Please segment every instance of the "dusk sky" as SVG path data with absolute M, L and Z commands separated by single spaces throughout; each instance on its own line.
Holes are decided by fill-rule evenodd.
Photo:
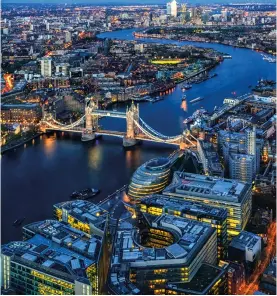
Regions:
M 57 3 L 80 4 L 93 4 L 97 5 L 102 4 L 100 5 L 109 4 L 143 4 L 141 3 L 148 4 L 164 4 L 170 1 L 168 0 L 142 0 L 144 1 L 138 0 L 2 0 L 2 3 L 42 3 L 46 4 Z M 179 0 L 178 3 L 186 3 L 190 4 L 199 3 L 203 4 L 204 3 L 248 3 L 246 2 L 255 3 L 273 3 L 276 1 L 272 0 L 260 0 L 256 1 L 252 0 L 253 1 L 245 0 L 230 0 L 232 1 L 224 0 L 193 0 L 187 1 L 183 0 Z

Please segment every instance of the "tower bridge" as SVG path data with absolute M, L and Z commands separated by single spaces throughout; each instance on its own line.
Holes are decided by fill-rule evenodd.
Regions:
M 58 121 L 49 113 L 44 114 L 43 118 L 40 123 L 41 129 L 44 131 L 50 130 L 65 131 L 76 133 L 80 133 L 82 136 L 82 141 L 88 141 L 93 140 L 100 135 L 119 137 L 123 139 L 123 146 L 128 147 L 136 145 L 140 141 L 148 141 L 161 143 L 178 146 L 182 149 L 196 148 L 197 139 L 195 138 L 187 131 L 179 135 L 173 136 L 166 136 L 155 130 L 140 118 L 139 113 L 139 106 L 132 103 L 130 107 L 127 107 L 126 112 L 121 112 L 98 109 L 98 104 L 87 97 L 86 102 L 85 113 L 81 118 L 74 122 L 69 124 L 63 124 Z M 99 120 L 104 117 L 109 117 L 122 119 L 126 119 L 126 132 L 124 132 L 100 129 Z

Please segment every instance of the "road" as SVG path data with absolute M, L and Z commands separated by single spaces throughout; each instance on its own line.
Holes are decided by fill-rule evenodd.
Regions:
M 269 264 L 271 259 L 276 255 L 276 223 L 274 220 L 269 227 L 268 232 L 268 240 L 267 245 L 263 251 L 262 260 L 260 264 L 255 270 L 250 279 L 250 284 L 245 286 L 242 293 L 244 295 L 253 295 L 256 290 L 258 290 L 259 286 L 259 280 L 261 276 L 262 275 Z

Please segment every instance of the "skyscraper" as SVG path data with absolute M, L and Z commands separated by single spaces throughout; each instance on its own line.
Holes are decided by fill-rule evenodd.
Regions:
M 177 4 L 176 0 L 172 0 L 172 1 L 167 3 L 167 14 L 174 17 L 177 17 Z

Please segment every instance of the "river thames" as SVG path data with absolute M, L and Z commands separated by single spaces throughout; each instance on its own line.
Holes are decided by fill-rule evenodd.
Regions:
M 95 201 L 99 201 L 123 185 L 128 183 L 132 174 L 137 167 L 153 157 L 166 156 L 172 152 L 174 147 L 161 144 L 144 143 L 128 151 L 124 150 L 120 139 L 105 137 L 93 143 L 84 143 L 80 141 L 80 137 L 60 133 L 41 136 L 41 137 L 13 151 L 8 152 L 1 156 L 2 173 L 1 178 L 1 201 L 2 243 L 22 238 L 21 229 L 12 226 L 14 220 L 21 217 L 26 217 L 24 224 L 40 220 L 53 218 L 53 204 L 68 200 L 72 191 L 82 189 L 86 187 L 96 187 L 102 191 Z M 204 100 L 193 105 L 189 105 L 185 112 L 181 107 L 181 98 L 182 92 L 179 85 L 172 93 L 165 96 L 163 100 L 156 103 L 140 103 L 140 117 L 155 129 L 166 135 L 172 136 L 182 133 L 183 120 L 202 106 L 210 112 L 217 106 L 221 105 L 225 97 L 230 97 L 232 92 L 241 95 L 250 91 L 250 86 L 255 86 L 260 78 L 276 80 L 275 73 L 275 65 L 263 60 L 260 54 L 254 51 L 217 44 L 150 39 L 139 39 L 140 42 L 174 43 L 182 45 L 187 44 L 212 48 L 231 55 L 233 59 L 227 59 L 210 72 L 217 73 L 217 77 L 195 85 L 186 93 L 189 100 L 202 95 Z M 133 40 L 132 29 L 99 34 L 101 38 L 112 38 Z M 105 119 L 100 122 L 104 127 L 122 131 L 125 129 L 126 122 L 121 119 Z M 115 110 L 125 110 L 126 104 L 110 107 Z

